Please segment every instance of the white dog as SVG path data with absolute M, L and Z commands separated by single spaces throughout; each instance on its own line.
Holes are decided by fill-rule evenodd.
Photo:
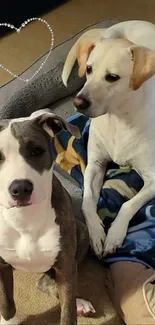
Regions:
M 79 65 L 79 75 L 82 76 L 86 73 L 87 82 L 74 100 L 74 104 L 78 111 L 88 116 L 93 118 L 91 122 L 88 146 L 88 164 L 85 172 L 84 181 L 84 191 L 83 204 L 82 208 L 86 219 L 92 246 L 96 254 L 100 257 L 109 253 L 115 252 L 116 248 L 120 247 L 125 239 L 129 223 L 132 218 L 140 208 L 155 196 L 155 75 L 155 25 L 148 22 L 136 21 L 130 21 L 121 23 L 115 25 L 106 30 L 97 30 L 89 31 L 78 40 L 71 50 L 67 58 L 64 68 L 62 76 L 64 84 L 66 84 L 74 63 L 77 57 Z M 111 160 L 122 166 L 127 165 L 131 165 L 141 176 L 144 182 L 144 185 L 140 192 L 130 200 L 123 204 L 115 220 L 112 224 L 109 230 L 106 239 L 102 223 L 96 211 L 100 190 L 102 186 L 107 163 Z

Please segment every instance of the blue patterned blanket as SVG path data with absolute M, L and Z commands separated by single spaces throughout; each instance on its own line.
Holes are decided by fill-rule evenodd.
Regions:
M 153 199 L 138 211 L 138 212 L 131 221 L 128 230 L 127 236 L 123 244 L 122 248 L 117 249 L 116 253 L 103 258 L 103 262 L 111 263 L 115 261 L 126 260 L 136 261 L 154 269 L 155 269 L 155 199 Z M 108 169 L 106 175 L 104 184 L 100 196 L 97 209 L 100 217 L 105 226 L 106 233 L 111 223 L 116 216 L 122 204 L 134 196 L 143 186 L 143 182 L 139 175 L 133 170 L 129 168 L 123 168 L 119 167 L 114 169 Z M 54 138 L 52 145 L 52 152 L 58 165 L 73 177 L 80 185 L 81 189 L 83 189 L 83 177 L 87 161 L 87 144 L 89 133 L 90 120 L 86 117 L 80 114 L 76 114 L 67 120 L 71 123 L 78 126 L 82 135 L 81 139 L 75 139 L 68 131 L 64 131 Z

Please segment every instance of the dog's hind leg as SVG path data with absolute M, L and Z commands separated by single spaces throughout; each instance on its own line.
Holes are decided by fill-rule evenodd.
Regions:
M 64 275 L 66 274 L 65 273 L 61 274 L 61 272 L 57 271 L 57 279 L 56 277 L 56 273 L 54 269 L 51 269 L 42 276 L 37 283 L 37 287 L 42 291 L 46 293 L 51 296 L 56 296 L 54 297 L 60 298 L 61 310 L 61 325 L 76 325 L 76 315 L 75 317 L 73 302 L 74 304 L 74 299 L 73 295 L 74 295 L 75 288 L 71 288 L 75 285 L 76 281 L 74 280 L 74 276 L 76 276 L 73 269 L 73 273 Z

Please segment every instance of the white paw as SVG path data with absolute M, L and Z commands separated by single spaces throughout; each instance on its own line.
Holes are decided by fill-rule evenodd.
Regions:
M 95 309 L 93 307 L 91 303 L 83 299 L 78 298 L 76 299 L 77 311 L 77 315 L 80 316 L 87 316 L 93 313 L 93 314 L 95 313 Z
M 104 228 L 101 221 L 100 222 L 99 216 L 97 221 L 95 217 L 95 219 L 94 223 L 88 224 L 88 229 L 89 233 L 90 241 L 91 246 L 95 254 L 100 258 L 102 258 L 104 249 L 104 244 L 106 235 L 105 234 Z
M 106 256 L 108 254 L 114 254 L 116 250 L 116 249 L 121 247 L 126 236 L 127 230 L 127 228 L 123 225 L 118 224 L 114 223 L 113 223 L 110 228 L 107 235 L 104 246 L 104 255 L 102 256 Z
M 0 324 L 3 325 L 19 325 L 20 323 L 19 319 L 16 314 L 14 317 L 7 321 L 1 316 L 1 320 Z

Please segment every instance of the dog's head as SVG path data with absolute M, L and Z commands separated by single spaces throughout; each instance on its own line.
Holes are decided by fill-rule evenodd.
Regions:
M 82 89 L 74 99 L 74 104 L 78 111 L 86 115 L 93 117 L 105 114 L 107 111 L 114 110 L 116 106 L 121 109 L 126 101 L 130 98 L 134 98 L 145 81 L 152 77 L 155 73 L 155 52 L 143 47 L 139 47 L 125 39 L 102 39 L 94 42 L 93 39 L 89 39 L 84 46 L 84 39 L 81 47 L 78 42 L 77 55 L 77 59 L 79 66 L 79 76 L 82 77 L 85 73 L 86 77 L 86 83 Z
M 0 205 L 6 208 L 9 208 L 37 204 L 51 197 L 53 160 L 51 150 L 51 137 L 53 137 L 64 129 L 70 132 L 76 137 L 80 136 L 78 128 L 68 123 L 60 117 L 52 113 L 48 110 L 41 110 L 34 113 L 29 117 L 10 120 L 1 120 L 0 123 Z

